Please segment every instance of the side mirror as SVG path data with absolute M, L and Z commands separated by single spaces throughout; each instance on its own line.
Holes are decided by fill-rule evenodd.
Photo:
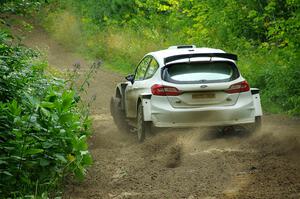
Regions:
M 134 75 L 132 74 L 129 75 L 125 77 L 126 80 L 131 82 L 133 85 L 134 81 Z

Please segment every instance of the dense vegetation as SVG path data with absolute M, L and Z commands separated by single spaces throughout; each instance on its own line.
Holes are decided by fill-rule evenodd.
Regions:
M 131 72 L 141 57 L 147 52 L 179 44 L 194 44 L 201 46 L 220 48 L 230 52 L 237 53 L 240 57 L 239 67 L 252 86 L 262 88 L 263 107 L 269 112 L 284 113 L 300 116 L 300 59 L 299 55 L 300 45 L 300 0 L 244 0 L 240 1 L 228 0 L 89 0 L 82 1 L 78 0 L 0 0 L 0 157 L 0 197 L 48 197 L 66 175 L 73 174 L 80 178 L 84 176 L 86 166 L 91 164 L 91 158 L 87 149 L 86 138 L 90 131 L 90 121 L 78 95 L 84 88 L 88 81 L 86 81 L 77 90 L 73 81 L 75 74 L 68 80 L 56 78 L 47 70 L 47 63 L 41 59 L 39 53 L 17 44 L 6 30 L 6 17 L 12 14 L 31 16 L 42 8 L 43 12 L 35 16 L 55 38 L 67 47 L 80 52 L 92 58 L 105 59 L 107 67 L 125 73 Z
M 165 48 L 171 45 L 182 44 L 194 44 L 201 46 L 220 48 L 238 54 L 240 58 L 239 66 L 252 87 L 259 87 L 262 91 L 263 106 L 266 111 L 278 113 L 288 113 L 292 115 L 300 115 L 300 88 L 299 84 L 300 68 L 299 48 L 300 36 L 300 0 L 244 0 L 240 1 L 228 0 L 203 0 L 199 1 L 187 0 L 90 0 L 83 1 L 77 0 L 66 0 L 64 1 L 53 1 L 52 6 L 48 7 L 46 16 L 42 17 L 45 27 L 60 41 L 70 48 L 75 49 L 89 56 L 103 58 L 109 67 L 124 73 L 131 72 L 138 61 L 146 52 Z
M 0 198 L 44 198 L 60 196 L 61 192 L 60 185 L 64 177 L 72 175 L 82 179 L 86 171 L 85 167 L 91 164 L 91 157 L 88 151 L 86 138 L 90 133 L 90 120 L 86 112 L 82 111 L 81 101 L 72 83 L 72 77 L 68 81 L 54 77 L 47 69 L 47 63 L 40 58 L 39 52 L 34 51 L 18 44 L 6 29 L 6 26 L 2 25 L 0 31 Z M 3 13 L 8 13 L 27 14 L 36 9 L 41 4 L 23 4 L 27 6 L 24 6 L 7 1 L 0 9 Z M 7 22 L 2 19 L 3 24 Z

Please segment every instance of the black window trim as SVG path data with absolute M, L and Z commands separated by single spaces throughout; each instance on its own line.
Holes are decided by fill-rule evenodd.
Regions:
M 150 64 L 152 60 L 155 60 L 158 66 L 158 67 L 151 77 L 147 78 L 148 79 L 152 78 L 156 72 L 159 68 L 159 63 L 152 55 L 148 55 L 144 57 L 143 57 L 139 63 L 138 64 L 135 70 L 134 75 L 134 81 L 141 81 L 146 80 L 145 78 L 146 74 L 148 71 Z M 150 58 L 150 60 L 147 66 L 146 71 L 144 75 L 142 80 L 135 80 L 136 75 L 137 71 L 137 70 L 139 67 L 141 63 L 144 59 L 147 59 L 145 58 Z
M 146 72 L 144 76 L 144 79 L 142 80 L 146 80 L 147 79 L 145 78 L 148 71 L 150 67 L 152 60 L 154 60 L 156 62 L 157 66 L 156 70 L 155 71 L 151 76 L 147 78 L 148 79 L 152 78 L 159 68 L 159 64 L 157 60 L 152 56 L 150 56 L 151 58 L 151 60 L 148 65 Z
M 135 79 L 138 68 L 139 68 L 142 61 L 147 58 L 150 58 L 150 60 L 147 66 L 146 71 L 147 72 L 149 65 L 151 61 L 152 56 L 150 55 L 146 55 L 148 56 L 143 57 L 138 64 L 134 72 L 134 81 L 143 81 L 145 77 L 146 72 L 144 75 L 142 80 L 137 80 Z

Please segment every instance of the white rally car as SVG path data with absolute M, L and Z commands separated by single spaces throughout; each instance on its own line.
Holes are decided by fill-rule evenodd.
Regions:
M 247 127 L 251 131 L 255 131 L 261 124 L 261 120 L 262 112 L 259 93 L 259 89 L 251 88 L 247 82 L 242 76 L 239 71 L 236 64 L 237 56 L 218 49 L 206 48 L 197 48 L 193 45 L 189 46 L 173 46 L 168 49 L 149 53 L 145 55 L 136 68 L 134 74 L 126 76 L 127 81 L 118 84 L 114 95 L 111 100 L 111 113 L 117 126 L 122 130 L 127 130 L 130 126 L 134 126 L 137 131 L 138 139 L 141 143 L 145 138 L 145 135 L 151 130 L 151 126 L 160 127 L 188 127 L 211 126 L 223 128 L 242 126 Z

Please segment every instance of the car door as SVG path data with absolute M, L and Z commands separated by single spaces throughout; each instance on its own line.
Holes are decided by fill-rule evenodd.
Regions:
M 137 67 L 135 71 L 134 80 L 133 84 L 129 84 L 126 88 L 125 93 L 125 107 L 126 115 L 128 118 L 132 118 L 136 117 L 136 111 L 138 98 L 143 91 L 145 90 L 146 86 L 144 83 L 145 74 L 146 74 L 149 64 L 151 61 L 151 56 L 144 57 Z

